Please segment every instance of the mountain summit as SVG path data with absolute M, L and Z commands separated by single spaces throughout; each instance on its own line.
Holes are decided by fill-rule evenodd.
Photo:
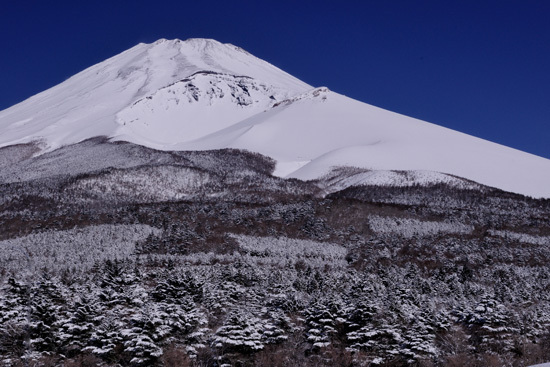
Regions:
M 141 44 L 79 73 L 62 83 L 0 113 L 0 126 L 3 132 L 0 141 L 0 145 L 19 143 L 37 139 L 42 140 L 50 150 L 95 136 L 102 135 L 124 139 L 161 149 L 170 149 L 171 144 L 188 140 L 241 120 L 268 107 L 272 101 L 282 100 L 312 88 L 274 66 L 234 46 L 207 39 L 190 39 L 186 41 L 162 39 L 151 44 Z M 264 94 L 253 100 L 249 100 L 257 95 L 259 90 Z M 197 93 L 204 93 L 200 100 Z M 223 122 L 216 116 L 223 117 Z
M 304 179 L 324 179 L 326 186 L 344 187 L 357 184 L 410 185 L 420 183 L 454 182 L 456 176 L 504 190 L 537 197 L 550 197 L 550 160 L 539 157 L 375 107 L 330 91 L 326 88 L 314 88 L 238 47 L 208 39 L 168 40 L 162 39 L 151 44 L 141 44 L 87 69 L 58 85 L 0 112 L 0 147 L 39 141 L 42 151 L 49 151 L 96 136 L 106 136 L 114 140 L 123 140 L 161 150 L 205 150 L 227 148 L 245 149 L 269 156 L 277 161 L 276 175 Z M 355 167 L 349 170 L 337 167 Z

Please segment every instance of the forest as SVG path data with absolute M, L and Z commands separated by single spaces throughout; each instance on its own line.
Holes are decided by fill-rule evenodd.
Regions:
M 310 183 L 271 176 L 275 162 L 257 154 L 234 150 L 191 152 L 162 152 L 127 143 L 112 143 L 102 139 L 94 139 L 34 157 L 31 144 L 0 149 L 0 364 L 6 366 L 390 366 L 526 366 L 550 360 L 550 200 L 534 199 L 467 182 L 452 184 L 336 187 L 334 174 Z M 352 167 L 337 169 L 338 177 L 357 173 Z

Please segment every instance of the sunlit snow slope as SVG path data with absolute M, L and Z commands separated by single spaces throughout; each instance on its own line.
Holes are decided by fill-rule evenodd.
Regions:
M 287 103 L 255 116 L 186 146 L 193 149 L 198 149 L 230 147 L 251 150 L 273 157 L 279 162 L 279 174 L 302 179 L 314 179 L 327 173 L 330 167 L 343 166 L 361 167 L 376 170 L 432 171 L 437 179 L 437 172 L 451 174 L 505 190 L 540 197 L 550 197 L 550 160 L 516 150 L 422 121 L 384 110 L 320 88 L 308 93 L 295 101 Z
M 0 146 L 42 139 L 49 150 L 94 136 L 103 135 L 122 139 L 160 149 L 169 149 L 170 144 L 197 138 L 205 134 L 230 125 L 265 109 L 278 101 L 307 90 L 311 87 L 268 63 L 255 57 L 235 46 L 204 39 L 191 39 L 186 41 L 174 40 L 160 40 L 152 44 L 140 44 L 120 54 L 89 68 L 58 85 L 34 96 L 0 113 Z
M 265 154 L 279 161 L 275 174 L 304 179 L 319 178 L 339 166 L 350 166 L 381 171 L 417 171 L 422 183 L 448 180 L 444 174 L 454 175 L 508 191 L 539 197 L 550 197 L 550 160 L 539 157 L 365 104 L 322 88 L 315 89 L 266 62 L 251 55 L 237 47 L 212 40 L 192 39 L 185 41 L 160 40 L 152 44 L 141 44 L 82 72 L 54 87 L 0 113 L 0 146 L 41 140 L 45 151 L 100 135 L 166 150 L 240 148 Z M 378 174 L 375 181 L 384 184 L 384 177 L 396 177 L 388 174 Z M 353 183 L 358 184 L 360 175 L 354 175 Z M 373 175 L 365 174 L 372 181 Z

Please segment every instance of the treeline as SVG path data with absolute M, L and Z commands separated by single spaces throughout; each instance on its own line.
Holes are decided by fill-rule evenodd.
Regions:
M 132 260 L 108 260 L 97 264 L 85 273 L 52 275 L 45 271 L 34 279 L 22 282 L 14 278 L 7 278 L 0 294 L 0 350 L 4 365 L 128 365 L 170 365 L 176 360 L 191 366 L 239 365 L 243 366 L 324 365 L 438 366 L 457 365 L 483 366 L 524 365 L 549 360 L 550 299 L 545 291 L 550 285 L 549 270 L 500 266 L 486 271 L 472 271 L 466 266 L 454 266 L 427 272 L 412 264 L 402 267 L 373 264 L 361 271 L 346 269 L 330 269 L 331 260 L 327 260 L 324 268 L 309 266 L 307 257 L 295 253 L 292 264 L 267 263 L 268 257 L 282 257 L 276 254 L 243 254 L 236 252 L 232 256 L 211 254 L 206 259 L 198 254 L 184 256 L 140 256 Z

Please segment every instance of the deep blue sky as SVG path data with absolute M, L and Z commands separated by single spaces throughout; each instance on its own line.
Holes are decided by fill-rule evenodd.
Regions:
M 550 154 L 550 1 L 416 0 L 301 1 L 297 0 L 256 1 L 174 1 L 152 0 L 79 2 L 75 1 L 30 1 L 20 0 L 3 3 L 0 15 L 0 111 L 62 81 L 81 70 L 142 42 L 152 42 L 160 38 L 180 38 L 203 37 L 236 44 L 314 86 L 324 86 L 358 100 L 549 158 Z

